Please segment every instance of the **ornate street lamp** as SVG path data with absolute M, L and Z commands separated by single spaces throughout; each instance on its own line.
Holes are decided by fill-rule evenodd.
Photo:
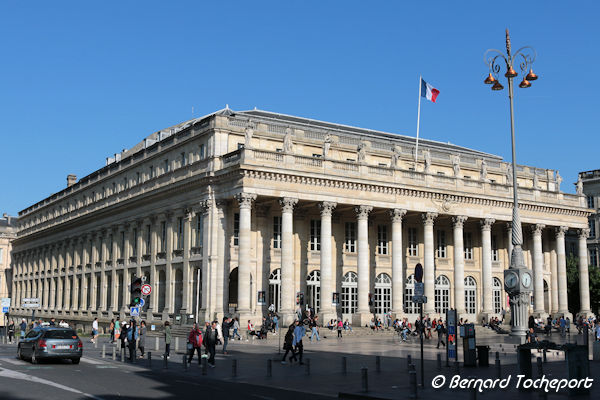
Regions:
M 511 330 L 510 335 L 520 337 L 523 343 L 527 333 L 528 312 L 532 290 L 532 277 L 524 262 L 522 246 L 523 241 L 521 223 L 519 215 L 514 123 L 513 106 L 513 80 L 521 74 L 523 78 L 518 87 L 527 88 L 539 77 L 532 71 L 532 65 L 536 57 L 536 51 L 530 46 L 523 47 L 512 54 L 508 28 L 506 34 L 506 53 L 495 49 L 490 49 L 485 52 L 484 61 L 489 66 L 489 73 L 483 83 L 491 85 L 492 90 L 499 91 L 504 88 L 500 81 L 500 73 L 503 69 L 501 64 L 505 64 L 506 71 L 504 75 L 507 79 L 510 108 L 511 137 L 512 149 L 512 173 L 514 202 L 512 220 L 512 243 L 513 247 L 509 269 L 504 271 L 504 280 L 505 290 L 509 294 L 511 314 Z M 520 72 L 515 69 L 515 61 L 517 67 Z

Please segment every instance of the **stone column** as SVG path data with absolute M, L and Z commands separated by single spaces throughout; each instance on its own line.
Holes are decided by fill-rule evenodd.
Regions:
M 214 199 L 210 197 L 200 202 L 200 212 L 203 216 L 202 256 L 201 275 L 201 303 L 200 308 L 205 320 L 211 320 L 209 298 L 210 300 L 210 271 L 214 271 L 214 266 L 218 262 L 217 257 L 217 251 L 215 243 L 217 238 L 213 233 L 214 227 Z
M 173 275 L 172 259 L 173 253 L 173 215 L 169 212 L 166 216 L 166 244 L 165 248 L 166 254 L 166 264 L 165 262 L 166 276 L 165 307 L 163 310 L 163 319 L 167 319 L 167 314 L 174 312 L 174 298 Z
M 111 252 L 112 263 L 111 270 L 111 285 L 112 283 L 111 294 L 112 297 L 111 302 L 111 308 L 114 314 L 118 315 L 119 311 L 118 306 L 118 277 L 116 267 L 117 267 L 118 249 L 118 227 L 112 227 L 112 242 L 110 245 L 112 249 Z
M 552 249 L 550 253 L 551 277 L 551 286 L 550 290 L 551 296 L 551 315 L 555 315 L 558 311 L 558 292 L 559 294 L 558 285 L 558 279 L 557 258 L 556 249 Z
M 424 314 L 433 314 L 435 311 L 434 293 L 435 275 L 434 250 L 434 236 L 433 231 L 434 221 L 438 215 L 437 213 L 430 212 L 422 214 L 422 216 L 424 227 L 424 276 L 423 280 L 424 284 L 424 292 L 428 302 L 424 304 Z
M 534 313 L 541 318 L 545 318 L 546 314 L 544 306 L 543 264 L 542 232 L 546 225 L 540 224 L 536 224 L 531 227 L 532 231 L 533 247 L 532 257 L 533 265 L 534 302 Z
M 481 221 L 482 249 L 482 281 L 483 303 L 483 308 L 479 318 L 485 317 L 487 322 L 489 321 L 490 315 L 493 314 L 493 289 L 492 266 L 491 230 L 492 226 L 496 220 L 487 218 Z
M 389 211 L 392 221 L 392 251 L 391 255 L 392 267 L 392 313 L 394 318 L 400 318 L 404 316 L 403 308 L 404 286 L 403 266 L 404 250 L 402 243 L 402 220 L 408 210 L 402 209 L 394 209 Z
M 337 204 L 334 202 L 323 202 L 319 204 L 321 215 L 321 230 L 320 234 L 321 246 L 320 250 L 321 296 L 321 305 L 322 321 L 328 321 L 337 317 L 337 312 L 332 303 L 333 297 L 333 292 L 335 292 L 335 288 L 332 284 L 332 278 L 333 274 L 332 265 L 332 230 L 331 221 L 332 213 Z
M 97 237 L 95 232 L 90 237 L 91 242 L 91 246 L 90 257 L 89 262 L 91 266 L 90 283 L 90 287 L 87 289 L 90 293 L 90 301 L 88 305 L 88 311 L 98 311 L 97 302 L 97 294 L 99 282 L 97 282 L 97 278 L 96 273 L 101 269 L 96 264 L 99 258 L 98 255 L 99 251 L 98 250 L 99 246 L 101 246 L 99 235 Z
M 579 315 L 583 316 L 584 318 L 591 314 L 590 301 L 589 275 L 588 270 L 588 258 L 587 239 L 589 236 L 590 230 L 586 228 L 578 231 L 579 239 L 579 281 L 580 303 L 580 310 Z
M 225 260 L 230 244 L 230 239 L 226 232 L 228 231 L 226 219 L 227 213 L 227 201 L 224 199 L 217 199 L 213 210 L 214 214 L 214 246 L 215 253 L 213 253 L 214 258 L 214 269 L 210 271 L 211 299 L 211 309 L 219 321 L 228 310 L 229 265 Z M 248 294 L 250 291 L 248 282 Z M 250 275 L 248 275 L 248 281 L 250 280 Z M 239 278 L 239 269 L 238 271 L 238 280 Z
M 150 295 L 150 303 L 148 311 L 152 314 L 157 314 L 162 311 L 158 307 L 158 294 L 159 290 L 158 281 L 158 274 L 156 268 L 156 256 L 158 251 L 157 246 L 157 231 L 159 224 L 157 216 L 151 216 L 150 219 L 151 228 L 150 241 L 150 247 L 147 252 L 150 256 L 150 283 L 153 289 Z
M 363 326 L 371 320 L 371 314 L 369 304 L 370 280 L 370 260 L 368 236 L 368 217 L 373 208 L 372 206 L 359 206 L 354 209 L 357 215 L 358 223 L 357 236 L 358 234 L 357 257 L 358 287 L 358 308 L 355 317 L 359 319 L 354 324 L 357 326 Z
M 281 256 L 281 312 L 283 316 L 284 324 L 288 325 L 294 320 L 295 312 L 294 307 L 295 303 L 294 288 L 294 262 L 293 239 L 293 209 L 299 199 L 286 197 L 280 200 L 282 211 L 282 233 Z M 240 219 L 240 245 L 241 243 L 241 217 Z
M 56 310 L 57 312 L 62 310 L 63 308 L 63 298 L 64 276 L 59 273 L 57 277 L 57 287 L 56 306 Z
M 558 272 L 558 302 L 559 314 L 572 317 L 568 309 L 568 296 L 567 275 L 566 270 L 565 239 L 565 233 L 569 228 L 565 226 L 560 226 L 555 230 L 556 238 L 557 268 Z
M 102 311 L 109 311 L 107 306 L 108 294 L 108 289 L 107 276 L 108 272 L 106 267 L 107 251 L 107 246 L 108 236 L 107 232 L 103 230 L 99 237 L 100 243 L 100 253 L 99 257 L 101 261 L 101 278 L 100 287 L 102 291 L 101 293 L 99 309 Z
M 452 218 L 453 224 L 453 239 L 454 261 L 454 307 L 457 312 L 457 318 L 460 318 L 465 312 L 464 269 L 464 250 L 463 227 L 468 217 L 464 216 L 456 216 Z
M 55 303 L 56 297 L 56 281 L 53 273 L 50 279 L 50 293 L 49 306 L 50 310 L 54 311 L 55 310 L 56 302 Z
M 68 273 L 65 273 L 65 275 L 64 280 L 65 278 L 64 287 L 64 296 L 63 309 L 68 312 L 69 309 L 70 311 L 71 305 L 71 278 Z
M 191 295 L 193 291 L 191 287 L 193 283 L 193 276 L 191 276 L 189 263 L 191 239 L 191 220 L 194 216 L 191 210 L 187 209 L 186 208 L 183 223 L 184 221 L 183 232 L 183 259 L 182 263 L 183 275 L 183 296 L 182 307 L 180 313 L 183 314 L 188 314 L 192 311 L 191 302 Z

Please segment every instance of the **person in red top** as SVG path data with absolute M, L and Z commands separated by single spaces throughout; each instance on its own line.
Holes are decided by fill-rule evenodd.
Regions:
M 196 351 L 198 355 L 198 363 L 201 364 L 201 348 L 203 339 L 201 330 L 197 327 L 199 326 L 195 322 L 188 336 L 188 346 L 187 344 L 189 354 L 188 363 L 192 363 L 191 362 Z

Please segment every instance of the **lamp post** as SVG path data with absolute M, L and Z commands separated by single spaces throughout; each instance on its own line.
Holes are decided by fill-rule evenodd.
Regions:
M 501 64 L 505 64 L 506 70 L 504 75 L 507 79 L 510 108 L 511 139 L 512 149 L 513 210 L 512 219 L 512 242 L 513 248 L 511 256 L 509 269 L 504 271 L 504 280 L 505 290 L 509 294 L 511 314 L 511 330 L 510 335 L 520 337 L 523 343 L 527 333 L 527 323 L 528 311 L 532 289 L 532 281 L 531 274 L 525 265 L 522 247 L 523 241 L 521 223 L 519 216 L 515 142 L 513 96 L 513 79 L 523 74 L 523 79 L 519 86 L 521 88 L 527 88 L 531 86 L 531 82 L 539 79 L 532 69 L 532 65 L 536 57 L 536 51 L 530 46 L 522 47 L 512 55 L 509 32 L 507 28 L 506 33 L 506 53 L 495 49 L 490 49 L 485 52 L 484 61 L 489 66 L 489 74 L 483 83 L 491 85 L 492 91 L 499 91 L 504 88 L 499 81 L 502 68 Z M 515 61 L 519 71 L 514 70 Z

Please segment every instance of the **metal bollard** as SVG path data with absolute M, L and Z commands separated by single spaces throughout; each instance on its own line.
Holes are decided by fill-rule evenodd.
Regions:
M 497 376 L 500 380 L 502 377 L 501 366 L 500 359 L 496 357 L 495 364 L 497 372 Z
M 206 358 L 202 358 L 201 365 L 201 373 L 202 375 L 206 375 L 207 373 L 207 360 Z
M 125 362 L 125 348 L 122 348 L 121 351 L 121 362 Z
M 305 373 L 307 376 L 310 375 L 310 359 L 306 359 L 305 366 Z
M 500 355 L 499 351 L 496 351 L 495 354 L 495 359 L 499 359 Z
M 137 348 L 134 348 L 133 353 L 133 358 L 132 363 L 137 363 Z
M 106 357 L 105 353 L 106 349 L 106 345 L 104 344 L 103 343 L 102 349 L 102 353 L 101 358 L 105 358 Z
M 469 390 L 469 399 L 472 400 L 476 400 L 477 398 L 477 390 L 475 386 Z M 469 380 L 473 381 L 477 378 L 474 376 L 469 376 Z
M 151 352 L 150 351 L 146 354 L 148 354 L 148 365 L 151 369 L 152 361 Z
M 376 356 L 376 372 L 379 373 L 381 372 L 381 358 L 380 356 Z
M 179 350 L 179 337 L 175 337 L 175 352 L 178 352 Z
M 347 358 L 348 357 L 344 356 L 342 358 L 342 374 L 345 375 L 347 374 Z
M 112 360 L 115 361 L 116 359 L 116 349 L 114 346 L 112 349 Z
M 186 356 L 185 353 L 182 357 L 182 359 L 184 371 L 187 371 L 188 367 L 188 364 L 186 358 Z
M 155 350 L 158 351 L 159 351 L 159 337 L 155 337 Z
M 546 363 L 547 363 L 547 350 L 548 349 L 544 348 L 543 353 L 543 362 Z
M 364 368 L 361 368 L 361 375 L 362 391 L 364 392 L 368 392 L 368 370 L 366 367 L 362 367 Z
M 417 383 L 416 370 L 415 372 L 414 367 L 413 365 L 413 369 L 408 371 L 409 375 L 409 380 L 410 392 L 409 396 L 412 400 L 417 398 Z
M 407 356 L 407 370 L 410 370 L 410 366 L 412 363 L 412 358 L 410 354 L 408 355 Z
M 538 374 L 538 378 L 542 378 L 543 374 L 543 368 L 542 359 L 541 357 L 537 357 L 537 362 Z
M 437 370 L 440 371 L 442 370 L 442 362 L 441 355 L 439 352 L 437 355 Z
M 94 348 L 97 348 L 98 340 L 97 338 L 94 342 Z
M 166 354 L 167 353 L 163 354 L 163 367 L 164 369 L 168 369 L 168 358 Z
M 272 361 L 273 360 L 269 359 L 267 361 L 267 377 L 272 377 Z
M 232 359 L 232 378 L 233 378 L 237 377 L 237 359 Z

